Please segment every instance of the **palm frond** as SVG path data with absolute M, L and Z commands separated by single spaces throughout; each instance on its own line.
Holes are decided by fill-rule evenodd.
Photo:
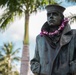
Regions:
M 11 22 L 15 21 L 14 20 L 14 14 L 12 13 L 9 12 L 11 11 L 8 11 L 4 13 L 3 14 L 0 18 L 0 24 L 1 22 L 0 27 L 0 29 L 5 30 L 5 29 L 10 23 Z
M 7 54 L 8 50 L 7 47 L 8 49 L 8 47 L 6 43 L 4 43 L 4 45 L 1 49 L 2 53 L 4 53 L 4 55 Z
M 20 48 L 16 49 L 14 52 L 13 51 L 11 55 L 13 56 L 14 55 L 18 53 L 19 53 Z
M 0 50 L 0 58 L 4 56 Z
M 9 0 L 0 0 L 0 7 L 2 7 L 2 8 L 6 6 Z
M 15 11 L 11 11 L 7 8 L 8 9 L 5 9 L 3 14 L 1 15 L 0 20 L 0 30 L 4 30 L 8 28 L 9 28 L 11 22 L 12 23 L 15 19 L 16 17 L 20 16 L 22 16 L 22 10 L 20 9 L 16 9 Z M 17 16 L 17 15 L 18 15 L 19 16 Z
M 13 50 L 14 46 L 12 42 L 10 42 L 7 44 L 8 48 L 7 48 L 9 52 L 7 53 L 11 54 Z
M 5 59 L 5 56 L 2 54 L 0 54 L 0 61 Z
M 9 0 L 9 1 L 7 5 L 7 6 L 11 13 L 14 12 L 15 16 L 17 15 L 20 16 L 23 12 L 23 8 L 22 10 L 23 6 L 21 3 L 21 0 Z
M 21 58 L 17 56 L 15 57 L 14 58 L 13 56 L 12 61 L 17 61 L 17 62 L 21 60 Z

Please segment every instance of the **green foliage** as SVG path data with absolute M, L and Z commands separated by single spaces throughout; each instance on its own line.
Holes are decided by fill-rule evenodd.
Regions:
M 2 7 L 6 6 L 6 5 L 8 1 L 9 0 L 0 0 L 0 6 Z
M 12 12 L 11 14 L 8 10 L 7 12 L 3 13 L 1 17 L 0 18 L 0 24 L 1 22 L 0 28 L 2 28 L 4 30 L 7 25 L 11 22 L 13 22 L 13 21 L 14 16 Z
M 12 75 L 12 73 L 13 71 L 11 70 L 16 68 L 13 68 L 13 63 L 15 66 L 14 61 L 20 62 L 18 61 L 20 61 L 20 57 L 16 55 L 20 52 L 19 51 L 20 48 L 14 50 L 14 46 L 12 42 L 10 43 L 6 43 L 2 46 L 4 47 L 1 47 L 0 54 L 0 70 L 2 73 L 2 75 Z M 16 75 L 15 73 L 14 75 Z

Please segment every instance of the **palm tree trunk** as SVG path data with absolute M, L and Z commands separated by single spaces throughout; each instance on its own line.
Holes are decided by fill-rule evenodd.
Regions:
M 29 12 L 27 11 L 25 11 L 25 23 L 24 36 L 24 44 L 27 44 L 25 45 L 29 44 Z
M 22 53 L 21 66 L 20 75 L 31 75 L 27 73 L 30 73 L 28 72 L 29 70 L 29 13 L 27 12 L 25 12 L 25 16 L 26 14 L 25 19 L 25 30 L 24 28 L 25 31 L 24 36 L 23 49 Z
M 20 75 L 28 75 L 28 74 L 29 70 L 28 72 L 29 68 L 29 51 L 28 51 L 29 49 L 28 45 L 23 45 L 23 49 L 21 62 L 21 66 Z

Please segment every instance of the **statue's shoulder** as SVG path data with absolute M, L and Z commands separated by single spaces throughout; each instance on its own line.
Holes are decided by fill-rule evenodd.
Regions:
M 40 34 L 39 33 L 36 37 L 36 39 L 42 38 L 44 36 Z
M 39 34 L 36 36 L 36 40 L 40 40 L 40 41 L 44 40 L 44 35 Z

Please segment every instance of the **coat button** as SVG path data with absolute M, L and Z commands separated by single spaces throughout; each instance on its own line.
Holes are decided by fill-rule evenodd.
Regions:
M 49 51 L 47 50 L 49 49 L 45 49 L 45 52 Z
M 46 61 L 46 64 L 50 63 L 48 62 L 50 61 Z

